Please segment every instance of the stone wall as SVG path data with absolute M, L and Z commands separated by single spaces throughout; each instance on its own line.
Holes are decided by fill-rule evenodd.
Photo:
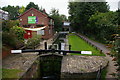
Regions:
M 21 80 L 26 79 L 24 80 L 29 80 L 30 78 L 30 80 L 34 78 L 38 78 L 39 74 L 39 58 L 37 58 L 35 62 L 34 60 L 34 62 L 31 66 L 23 75 L 20 79 Z
M 107 61 L 106 58 L 103 56 L 82 56 L 74 55 L 70 56 L 71 55 L 67 56 L 64 56 L 62 62 L 61 76 L 61 80 L 95 80 L 93 79 L 97 80 L 96 79 L 97 74 L 100 69 L 100 65 L 101 66 L 101 70 L 102 70 L 107 67 L 108 63 L 108 59 Z
M 61 73 L 61 80 L 96 80 L 97 72 L 92 72 L 94 73 L 72 73 L 74 74 L 66 73 Z

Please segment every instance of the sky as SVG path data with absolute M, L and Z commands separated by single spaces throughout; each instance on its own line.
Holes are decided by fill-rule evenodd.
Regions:
M 38 4 L 39 7 L 43 6 L 41 7 L 44 8 L 45 8 L 46 12 L 49 14 L 52 8 L 58 9 L 60 14 L 65 14 L 63 15 L 69 16 L 68 11 L 68 1 L 70 0 L 0 0 L 0 7 L 3 7 L 9 5 L 14 6 L 18 5 L 21 6 L 25 6 L 25 8 L 28 3 L 29 5 L 29 2 L 35 2 L 33 3 Z M 107 1 L 110 7 L 111 12 L 112 11 L 116 11 L 118 8 L 118 3 L 120 0 L 106 0 L 106 3 Z

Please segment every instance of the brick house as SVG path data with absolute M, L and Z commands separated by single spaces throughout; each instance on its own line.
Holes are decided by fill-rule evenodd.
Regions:
M 53 28 L 54 30 L 54 20 L 46 14 L 37 10 L 33 8 L 31 8 L 25 12 L 21 15 L 19 17 L 20 23 L 20 27 L 23 27 L 24 28 L 26 32 L 24 36 L 25 39 L 31 38 L 32 36 L 40 34 L 41 36 L 42 34 L 41 38 L 46 39 L 48 39 L 52 37 L 54 33 Z

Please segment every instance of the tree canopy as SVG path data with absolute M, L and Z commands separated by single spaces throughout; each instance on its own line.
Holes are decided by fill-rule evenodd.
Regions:
M 97 12 L 103 12 L 104 13 L 109 11 L 109 8 L 107 4 L 105 3 L 107 2 L 70 2 L 68 6 L 69 10 L 69 15 L 70 13 L 69 19 L 71 23 L 71 25 L 72 25 L 74 30 L 79 31 L 81 31 L 83 34 L 85 32 L 87 28 L 87 24 L 89 19 L 91 16 L 92 15 L 96 13 Z
M 26 6 L 25 11 L 26 11 L 31 8 L 35 8 L 35 9 L 39 10 L 39 6 L 36 4 L 33 3 L 35 2 L 31 2 Z
M 62 29 L 63 20 L 64 21 L 67 19 L 65 15 L 63 15 L 59 14 L 59 10 L 58 10 L 54 8 L 52 9 L 51 10 L 51 11 L 49 15 L 50 15 L 50 18 L 51 16 L 54 20 L 54 24 L 56 32 L 57 31 L 61 31 Z
M 97 13 L 91 16 L 89 20 L 89 22 L 87 26 L 88 26 L 87 34 L 94 36 L 94 38 L 99 39 L 102 41 L 111 41 L 112 39 L 111 35 L 114 34 L 118 33 L 117 32 L 117 29 L 118 25 L 117 27 L 118 21 L 118 13 L 116 12 L 114 12 L 110 11 L 112 12 L 102 13 Z
M 20 7 L 19 11 L 20 15 L 24 13 L 25 11 L 25 7 L 23 6 L 21 7 Z

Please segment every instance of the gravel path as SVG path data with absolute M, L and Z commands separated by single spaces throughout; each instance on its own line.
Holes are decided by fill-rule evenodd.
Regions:
M 98 48 L 103 51 L 103 52 L 106 56 L 106 57 L 109 62 L 107 69 L 108 73 L 107 72 L 106 78 L 116 78 L 116 77 L 111 75 L 111 74 L 116 73 L 117 73 L 116 69 L 118 68 L 115 66 L 114 66 L 116 62 L 111 60 L 113 60 L 113 57 L 110 56 L 105 53 L 110 53 L 110 51 L 107 47 L 106 49 L 106 46 L 102 44 L 91 40 L 85 36 L 84 36 L 80 34 L 77 36 L 79 36 L 83 39 L 87 41 Z

